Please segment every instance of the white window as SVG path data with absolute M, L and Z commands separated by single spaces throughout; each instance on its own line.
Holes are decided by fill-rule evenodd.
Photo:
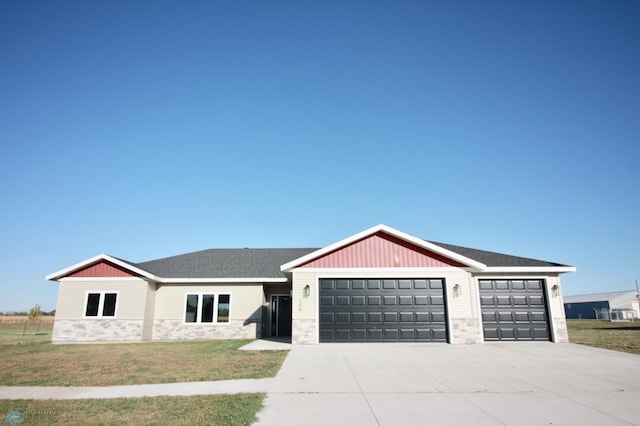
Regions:
M 230 294 L 210 294 L 204 293 L 202 294 L 186 294 L 185 317 L 184 321 L 187 323 L 229 323 L 230 299 Z
M 116 313 L 116 308 L 118 296 L 118 292 L 88 292 L 87 295 L 85 309 L 85 317 L 114 317 Z

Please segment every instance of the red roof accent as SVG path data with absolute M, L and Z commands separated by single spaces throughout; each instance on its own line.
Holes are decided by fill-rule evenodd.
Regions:
M 303 264 L 301 268 L 394 268 L 417 267 L 462 267 L 466 266 L 454 260 L 415 245 L 381 231 Z
M 68 275 L 70 277 L 101 277 L 137 277 L 138 275 L 118 266 L 106 261 L 102 261 Z

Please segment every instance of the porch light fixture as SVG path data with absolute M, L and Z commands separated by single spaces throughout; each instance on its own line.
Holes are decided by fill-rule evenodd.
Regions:
M 455 284 L 453 287 L 453 293 L 454 297 L 456 297 L 460 295 L 460 286 L 459 284 Z
M 552 293 L 553 297 L 558 297 L 560 293 L 560 289 L 558 285 L 556 284 L 554 284 L 551 288 Z
M 309 297 L 310 295 L 310 287 L 307 283 L 304 288 L 303 290 L 303 294 L 305 298 Z

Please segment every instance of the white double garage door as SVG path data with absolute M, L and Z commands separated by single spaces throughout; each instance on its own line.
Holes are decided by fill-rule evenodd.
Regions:
M 320 279 L 320 342 L 447 342 L 449 338 L 447 323 L 445 279 L 441 278 L 421 278 L 411 279 L 368 278 L 364 279 Z M 509 340 L 549 340 L 549 326 L 544 291 L 544 280 L 500 280 L 480 279 L 479 283 L 480 301 L 484 334 L 486 341 Z

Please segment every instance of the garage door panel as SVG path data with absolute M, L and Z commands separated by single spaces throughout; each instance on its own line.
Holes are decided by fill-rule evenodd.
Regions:
M 499 340 L 543 340 L 548 341 L 550 337 L 548 319 L 546 312 L 544 289 L 544 280 L 523 280 L 479 280 L 480 298 L 484 336 L 486 341 Z
M 486 306 L 494 306 L 496 303 L 495 299 L 493 296 L 489 296 L 483 295 L 480 297 L 481 305 Z
M 364 306 L 365 304 L 365 300 L 366 300 L 364 296 L 352 296 L 351 300 L 351 304 L 355 306 Z
M 543 340 L 548 339 L 548 331 L 546 327 L 543 327 L 539 328 L 533 328 L 533 337 L 537 339 Z
M 518 322 L 530 322 L 531 320 L 530 313 L 528 312 L 514 312 L 515 321 Z
M 399 315 L 399 321 L 404 323 L 409 322 L 413 323 L 415 321 L 413 312 L 400 312 Z
M 338 306 L 349 306 L 350 304 L 350 297 L 348 296 L 336 296 L 335 299 L 335 304 Z
M 352 280 L 352 287 L 350 287 L 354 290 L 364 290 L 365 288 L 365 280 Z
M 396 284 L 397 280 L 383 280 L 383 289 L 388 290 L 392 290 L 396 289 Z
M 387 323 L 397 323 L 398 321 L 398 313 L 396 312 L 386 312 L 383 314 L 384 322 Z
M 443 323 L 446 321 L 446 317 L 445 312 L 432 312 L 431 315 L 431 322 L 434 323 Z
M 428 305 L 429 303 L 429 297 L 427 296 L 415 295 L 417 296 L 414 296 L 415 305 Z
M 443 279 L 351 279 L 320 280 L 320 342 L 345 341 L 447 341 L 446 317 L 443 294 L 444 288 Z
M 381 305 L 381 296 L 368 296 L 367 299 L 367 304 L 370 305 L 375 305 L 373 306 Z
M 323 306 L 332 306 L 334 303 L 334 298 L 331 296 L 321 296 L 320 301 L 320 305 Z
M 413 285 L 411 280 L 398 280 L 398 289 L 407 289 L 409 290 L 413 288 Z
M 416 289 L 427 289 L 428 287 L 428 280 L 413 280 L 413 288 Z
M 396 305 L 396 296 L 383 296 L 383 301 L 384 305 Z
M 369 341 L 382 341 L 383 339 L 382 329 L 369 329 L 367 333 L 367 337 Z
M 400 329 L 400 334 L 399 332 L 400 338 L 401 340 L 410 341 L 415 341 L 416 336 L 415 335 L 415 329 L 411 328 L 412 329 Z
M 384 340 L 388 340 L 397 341 L 399 336 L 399 332 L 398 329 L 392 328 L 394 329 L 384 329 L 383 332 Z
M 415 312 L 415 319 L 416 323 L 428 323 L 431 321 L 430 318 L 430 313 L 428 312 Z
M 526 285 L 528 290 L 537 290 L 542 291 L 542 281 L 540 280 L 528 280 Z
M 337 312 L 335 316 L 335 322 L 339 324 L 346 324 L 350 323 L 350 317 L 351 317 L 350 313 L 346 312 Z
M 513 313 L 509 311 L 510 312 L 498 312 L 497 314 L 498 318 L 498 322 L 513 322 L 514 320 Z
M 330 324 L 334 322 L 335 320 L 335 314 L 332 312 L 322 312 L 320 315 L 320 322 L 322 323 L 326 323 Z
M 351 340 L 360 341 L 366 341 L 366 329 L 353 329 L 351 337 Z
M 366 313 L 362 312 L 356 312 L 352 313 L 352 321 L 354 324 L 359 323 L 366 323 Z
M 398 296 L 398 301 L 399 305 L 413 305 L 413 296 L 409 295 L 405 296 Z
M 382 321 L 382 313 L 380 312 L 369 312 L 368 314 L 367 312 L 368 322 L 371 323 L 381 323 Z
M 429 288 L 431 289 L 435 289 L 439 290 L 442 289 L 443 285 L 443 281 L 441 280 L 429 280 Z
M 432 331 L 432 339 L 433 341 L 446 342 L 447 340 L 447 333 L 446 328 L 433 328 Z
M 543 306 L 544 304 L 543 297 L 541 296 L 530 296 L 529 299 L 529 304 L 532 305 L 539 306 Z
M 545 322 L 546 324 L 547 319 L 546 315 L 544 311 L 531 311 L 530 313 L 530 317 L 532 322 Z

